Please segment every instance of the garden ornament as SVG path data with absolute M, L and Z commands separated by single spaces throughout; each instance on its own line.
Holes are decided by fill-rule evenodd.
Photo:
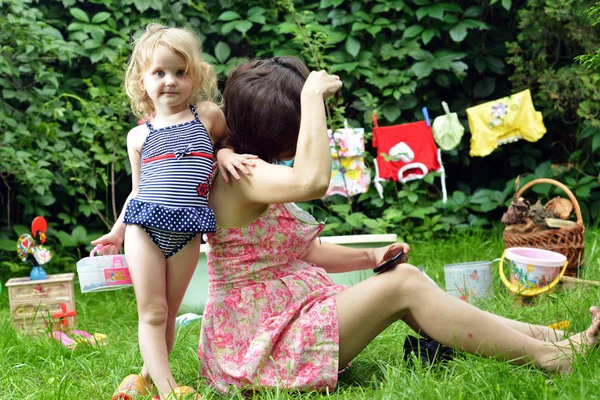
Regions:
M 33 220 L 31 227 L 32 235 L 26 234 L 21 235 L 17 242 L 17 252 L 22 261 L 26 263 L 30 262 L 33 267 L 30 276 L 31 280 L 42 280 L 46 278 L 46 273 L 42 266 L 51 260 L 52 256 L 51 251 L 43 246 L 46 240 L 46 236 L 47 222 L 43 217 L 39 216 Z

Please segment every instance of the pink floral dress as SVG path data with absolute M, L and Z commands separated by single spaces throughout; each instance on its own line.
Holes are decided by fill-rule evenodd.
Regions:
M 338 318 L 334 296 L 345 288 L 333 283 L 324 269 L 300 260 L 323 228 L 311 215 L 298 208 L 294 203 L 269 205 L 265 212 L 254 221 L 240 228 L 226 228 L 218 226 L 215 233 L 208 234 L 210 249 L 208 254 L 209 296 L 205 307 L 199 346 L 200 372 L 218 390 L 225 393 L 233 386 L 240 388 L 273 387 L 303 390 L 334 390 L 337 383 L 339 343 Z

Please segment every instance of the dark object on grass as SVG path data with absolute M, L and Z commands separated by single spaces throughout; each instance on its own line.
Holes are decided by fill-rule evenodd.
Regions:
M 452 360 L 456 352 L 451 348 L 447 347 L 432 339 L 418 338 L 411 336 L 407 336 L 404 343 L 404 360 L 410 363 L 412 359 L 411 354 L 414 354 L 421 362 L 423 366 L 428 366 L 439 363 L 443 363 Z

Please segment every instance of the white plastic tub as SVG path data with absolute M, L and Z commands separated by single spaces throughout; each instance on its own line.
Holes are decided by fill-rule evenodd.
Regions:
M 202 244 L 201 249 L 200 260 L 181 305 L 180 313 L 187 312 L 202 313 L 207 299 L 208 291 L 207 261 L 206 254 L 207 244 Z M 394 234 L 375 234 L 371 235 L 357 235 L 341 236 L 321 237 L 321 242 L 333 243 L 355 248 L 379 247 L 391 244 L 397 242 L 397 236 Z M 373 275 L 372 270 L 365 270 L 334 274 L 329 275 L 336 284 L 350 285 L 355 284 L 365 279 L 369 276 Z
M 127 287 L 132 286 L 131 280 L 124 255 L 120 254 L 116 255 L 94 256 L 93 251 L 90 256 L 82 259 L 77 262 L 77 271 L 79 279 L 81 291 L 82 293 L 121 289 Z

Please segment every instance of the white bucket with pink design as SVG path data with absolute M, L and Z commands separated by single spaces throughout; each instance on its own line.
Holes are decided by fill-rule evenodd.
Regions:
M 552 251 L 537 248 L 521 247 L 514 247 L 505 250 L 500 263 L 500 276 L 504 284 L 514 293 L 524 296 L 533 296 L 548 291 L 558 283 L 562 277 L 567 265 L 567 258 L 562 254 Z M 507 278 L 504 272 L 504 258 L 509 269 L 509 277 Z

